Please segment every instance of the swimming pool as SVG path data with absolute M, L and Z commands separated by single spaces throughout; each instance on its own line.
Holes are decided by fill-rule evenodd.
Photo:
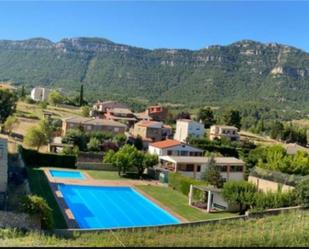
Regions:
M 51 175 L 53 176 L 51 177 L 66 178 L 83 179 L 85 179 L 85 176 L 79 171 L 72 171 L 56 170 L 49 170 Z
M 179 220 L 158 206 L 130 187 L 120 187 L 86 186 L 59 184 L 58 187 L 62 194 L 67 205 L 72 212 L 80 228 L 107 228 L 135 227 L 144 226 L 152 226 L 159 225 L 176 224 L 180 223 Z

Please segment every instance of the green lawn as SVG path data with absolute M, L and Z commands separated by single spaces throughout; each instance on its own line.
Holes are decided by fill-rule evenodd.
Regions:
M 43 171 L 39 169 L 37 169 L 27 168 L 28 175 L 30 187 L 32 193 L 42 197 L 47 201 L 49 206 L 52 208 L 53 212 L 54 228 L 67 228 L 67 226 L 63 216 L 59 207 L 55 199 L 48 183 L 48 181 Z
M 129 178 L 120 177 L 117 171 L 108 171 L 90 170 L 85 170 L 92 178 L 100 180 L 125 180 Z
M 161 203 L 169 208 L 176 213 L 183 217 L 189 221 L 194 221 L 210 219 L 220 218 L 232 216 L 236 216 L 238 214 L 225 212 L 215 213 L 205 213 L 197 209 L 193 208 L 188 205 L 188 198 L 184 195 L 173 189 L 166 187 L 154 186 L 150 186 L 135 186 L 140 189 L 157 200 Z

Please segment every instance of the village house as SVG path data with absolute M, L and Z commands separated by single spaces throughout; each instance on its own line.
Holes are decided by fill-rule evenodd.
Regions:
M 213 125 L 210 127 L 209 138 L 211 140 L 226 138 L 232 141 L 238 141 L 240 140 L 240 136 L 238 133 L 238 128 L 237 128 L 233 126 L 217 125 Z
M 147 113 L 153 120 L 158 121 L 163 121 L 167 118 L 168 110 L 167 108 L 159 105 L 152 105 L 154 106 L 149 106 L 146 111 L 146 115 Z
M 168 170 L 174 172 L 179 172 L 184 175 L 191 177 L 195 179 L 201 179 L 203 173 L 206 169 L 210 161 L 210 157 L 192 156 L 159 156 L 161 166 L 160 167 Z M 241 160 L 233 157 L 214 157 L 215 164 L 218 168 L 222 177 L 225 181 L 232 180 L 242 180 L 244 176 L 245 167 L 245 163 Z
M 100 131 L 105 132 L 110 132 L 114 134 L 124 134 L 125 131 L 127 127 L 123 124 L 122 123 L 111 120 L 103 119 L 87 118 L 81 117 L 69 117 L 71 118 L 67 118 L 63 119 L 62 128 L 63 135 L 65 135 L 68 130 L 71 129 L 77 129 L 81 127 L 86 132 Z
M 119 103 L 115 101 L 97 101 L 93 106 L 92 110 L 90 112 L 90 116 L 95 117 L 101 118 L 103 119 L 105 114 L 107 111 L 107 109 L 120 108 L 128 108 L 127 105 L 120 103 Z
M 47 101 L 48 99 L 48 97 L 51 92 L 51 90 L 46 88 L 40 87 L 36 87 L 31 90 L 31 95 L 30 95 L 32 100 L 37 101 Z
M 147 140 L 151 142 L 154 142 L 163 140 L 171 137 L 172 135 L 172 128 L 169 126 L 165 125 L 161 122 L 153 121 L 140 121 L 136 123 L 135 123 L 131 133 L 135 137 L 140 136 L 143 140 Z
M 104 115 L 105 118 L 109 120 L 118 121 L 124 123 L 129 127 L 133 126 L 134 124 L 137 120 L 133 113 L 132 113 L 130 109 L 126 108 L 106 108 L 106 112 Z
M 179 141 L 182 142 L 186 142 L 189 136 L 192 137 L 203 137 L 205 131 L 204 130 L 204 125 L 201 123 L 188 119 L 178 119 L 176 125 L 176 131 L 174 137 L 174 139 Z
M 203 154 L 203 150 L 193 147 L 187 144 L 182 143 L 176 140 L 168 139 L 166 140 L 160 141 L 153 143 L 149 144 L 148 151 L 150 154 L 159 156 L 163 156 L 167 155 L 172 156 L 202 156 Z

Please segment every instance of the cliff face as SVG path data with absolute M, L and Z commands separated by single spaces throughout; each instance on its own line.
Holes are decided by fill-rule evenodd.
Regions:
M 248 40 L 239 41 L 227 46 L 214 45 L 204 49 L 194 51 L 183 49 L 161 49 L 151 50 L 120 44 L 101 38 L 68 38 L 55 43 L 43 38 L 36 38 L 19 42 L 4 40 L 0 41 L 0 81 L 10 80 L 18 84 L 25 84 L 30 86 L 41 85 L 56 86 L 71 90 L 77 89 L 82 81 L 94 97 L 116 96 L 123 96 L 144 98 L 148 99 L 189 104 L 197 104 L 207 102 L 226 102 L 251 100 L 277 102 L 284 102 L 298 104 L 307 104 L 309 100 L 309 54 L 299 49 L 274 43 L 266 44 Z

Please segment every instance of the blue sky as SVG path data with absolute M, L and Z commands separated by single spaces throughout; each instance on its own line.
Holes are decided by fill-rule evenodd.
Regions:
M 115 42 L 148 48 L 179 48 L 198 49 L 215 44 L 227 44 L 244 39 L 251 39 L 266 42 L 277 42 L 294 46 L 309 51 L 309 2 L 303 1 L 224 1 L 152 1 L 148 2 L 138 1 L 74 1 L 55 1 L 51 2 L 43 1 L 0 2 L 0 39 L 13 39 L 17 40 L 35 37 L 44 37 L 56 42 L 65 37 L 77 37 L 81 36 L 102 37 L 109 39 Z

